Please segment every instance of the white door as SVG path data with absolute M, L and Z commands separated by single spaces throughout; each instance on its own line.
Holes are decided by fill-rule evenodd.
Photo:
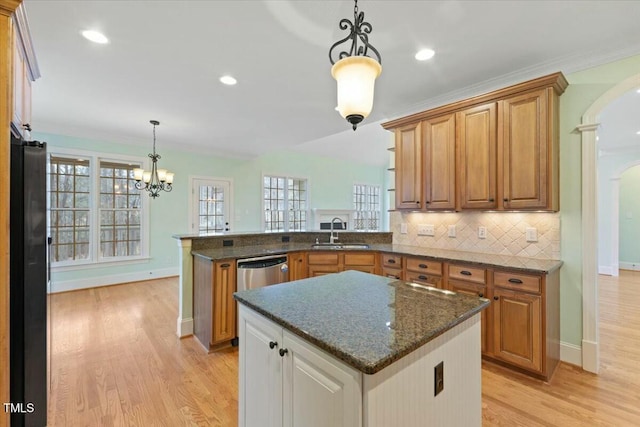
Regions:
M 362 425 L 361 412 L 361 376 L 360 372 L 325 354 L 320 350 L 305 342 L 288 332 L 284 331 L 283 345 L 287 352 L 284 357 L 283 404 L 283 426 L 288 427 L 358 427 Z
M 254 313 L 240 305 L 239 328 L 240 349 L 239 362 L 239 427 L 282 427 L 282 358 L 279 353 L 282 343 L 282 328 Z
M 229 181 L 208 179 L 192 178 L 192 208 L 191 231 L 194 233 L 204 233 L 223 232 L 231 230 L 230 220 L 231 202 L 231 185 Z

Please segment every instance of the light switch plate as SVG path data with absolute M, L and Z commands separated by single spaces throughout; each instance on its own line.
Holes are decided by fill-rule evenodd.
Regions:
M 448 228 L 448 237 L 455 238 L 456 236 L 456 225 L 449 225 Z
M 434 225 L 430 224 L 419 224 L 418 227 L 418 235 L 427 236 L 434 236 L 435 234 L 434 229 Z
M 486 228 L 487 227 L 482 226 L 478 227 L 478 238 L 481 239 L 485 239 L 486 237 Z
M 407 229 L 407 223 L 401 223 L 400 226 L 400 233 L 403 234 L 407 234 L 408 230 Z
M 526 230 L 526 241 L 529 242 L 537 242 L 538 240 L 537 232 L 537 228 L 531 227 L 527 227 Z

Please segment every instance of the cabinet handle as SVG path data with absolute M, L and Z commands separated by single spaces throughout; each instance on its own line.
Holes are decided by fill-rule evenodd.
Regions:
M 269 344 L 270 349 L 274 349 L 278 344 L 278 343 L 274 341 L 270 341 Z
M 283 357 L 288 353 L 288 349 L 284 348 L 285 349 L 280 348 L 282 349 L 279 349 L 279 353 L 281 357 Z
M 478 296 L 482 298 L 484 296 L 483 293 L 479 293 Z
M 221 264 L 221 268 L 226 268 L 230 267 L 230 264 L 228 263 L 223 263 L 225 264 Z
M 419 204 L 421 202 L 417 201 L 416 200 L 416 204 Z
M 515 278 L 512 278 L 508 279 L 508 282 L 516 284 L 522 284 L 523 282 L 522 280 Z
M 418 279 L 423 280 L 428 280 L 428 277 L 424 275 L 420 275 L 419 277 L 418 275 Z
M 467 276 L 471 276 L 472 274 L 471 272 L 464 270 L 463 270 L 459 272 L 461 273 L 460 274 Z
M 503 201 L 505 202 L 509 202 L 509 199 L 508 198 L 504 198 Z
M 430 201 L 426 200 L 428 201 L 425 201 L 426 204 L 430 204 Z
M 391 264 L 395 264 L 397 262 L 393 259 L 389 259 L 388 258 L 387 263 Z
M 419 264 L 419 268 L 426 268 L 424 269 L 428 268 L 428 265 L 424 264 Z
M 491 198 L 487 200 L 490 202 L 494 202 L 494 200 L 495 199 Z
M 494 296 L 493 299 L 497 301 L 498 299 L 499 301 L 499 296 Z

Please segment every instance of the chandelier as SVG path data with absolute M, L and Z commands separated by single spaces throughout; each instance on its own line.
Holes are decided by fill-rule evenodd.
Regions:
M 147 155 L 151 158 L 152 164 L 151 171 L 146 171 L 141 168 L 136 168 L 133 170 L 134 174 L 134 179 L 136 180 L 135 187 L 140 190 L 144 189 L 149 192 L 150 197 L 155 198 L 159 196 L 160 191 L 171 192 L 174 174 L 169 172 L 165 169 L 157 169 L 157 161 L 162 157 L 158 154 L 156 154 L 156 126 L 160 124 L 158 120 L 150 120 L 150 122 L 153 126 L 153 152 Z
M 368 35 L 372 30 L 371 24 L 364 21 L 364 13 L 358 11 L 357 0 L 355 0 L 353 22 L 346 18 L 340 20 L 339 25 L 340 29 L 345 30 L 349 29 L 349 35 L 333 44 L 330 49 L 329 56 L 332 66 L 331 72 L 337 83 L 338 113 L 352 125 L 354 132 L 359 123 L 371 113 L 373 103 L 375 80 L 382 71 L 380 53 L 368 42 Z M 336 58 L 333 50 L 343 43 L 348 44 L 351 39 L 351 44 L 349 50 L 340 50 Z M 370 49 L 375 54 L 377 60 L 366 55 Z

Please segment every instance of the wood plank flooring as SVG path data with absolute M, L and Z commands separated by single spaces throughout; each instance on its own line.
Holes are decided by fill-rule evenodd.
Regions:
M 237 426 L 237 349 L 207 355 L 194 338 L 178 339 L 175 335 L 178 287 L 177 277 L 52 295 L 52 382 L 49 401 L 49 426 Z M 640 272 L 622 272 L 619 278 L 600 276 L 600 317 L 601 373 L 594 376 L 566 363 L 560 365 L 550 383 L 544 383 L 487 363 L 483 363 L 483 426 L 640 426 L 640 277 Z

